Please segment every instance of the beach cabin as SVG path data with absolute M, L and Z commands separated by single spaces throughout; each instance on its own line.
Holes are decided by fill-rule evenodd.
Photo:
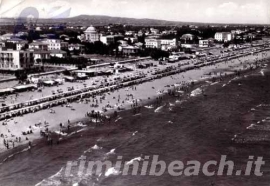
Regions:
M 67 82 L 74 82 L 75 80 L 75 78 L 70 76 L 66 76 L 64 77 Z
M 0 89 L 0 95 L 12 94 L 15 90 L 12 88 L 7 88 L 3 89 Z
M 26 85 L 21 85 L 14 87 L 15 92 L 22 92 L 26 91 L 33 90 L 37 89 L 37 85 L 35 84 L 30 84 Z
M 55 85 L 55 81 L 49 80 L 45 81 L 43 81 L 44 86 L 51 86 Z
M 85 73 L 77 73 L 76 77 L 77 75 L 77 79 L 81 80 L 85 80 L 89 78 L 88 77 Z

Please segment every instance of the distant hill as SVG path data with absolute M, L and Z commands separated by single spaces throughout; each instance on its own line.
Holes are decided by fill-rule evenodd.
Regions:
M 124 24 L 140 26 L 173 26 L 177 25 L 188 24 L 183 22 L 168 21 L 164 20 L 148 19 L 137 19 L 133 18 L 115 17 L 106 16 L 94 15 L 79 15 L 81 16 L 71 17 L 73 18 L 61 19 L 64 20 L 66 22 L 85 25 L 90 25 L 88 24 L 97 25 L 117 24 Z
M 184 22 L 168 21 L 164 20 L 148 19 L 138 19 L 132 18 L 114 17 L 98 15 L 82 15 L 78 16 L 69 18 L 49 19 L 40 19 L 36 22 L 41 23 L 52 23 L 50 24 L 57 23 L 67 23 L 70 25 L 76 25 L 87 26 L 92 25 L 96 26 L 112 24 L 122 24 L 138 26 L 177 26 L 185 24 L 193 24 L 191 23 Z M 7 23 L 13 24 L 17 21 L 13 18 L 1 18 L 0 20 L 0 24 Z
M 228 24 L 210 23 L 187 22 L 174 21 L 170 21 L 153 19 L 142 19 L 130 18 L 118 17 L 114 17 L 99 15 L 81 15 L 79 16 L 67 18 L 49 19 L 38 19 L 37 22 L 40 23 L 54 24 L 59 23 L 68 23 L 68 25 L 76 26 L 87 26 L 91 25 L 95 26 L 99 26 L 111 24 L 118 24 L 140 26 L 170 26 L 191 25 L 209 25 L 209 24 L 218 26 L 223 25 L 228 25 Z M 0 25 L 7 24 L 14 24 L 17 20 L 13 18 L 0 18 Z M 230 24 L 231 25 L 248 25 L 246 24 Z

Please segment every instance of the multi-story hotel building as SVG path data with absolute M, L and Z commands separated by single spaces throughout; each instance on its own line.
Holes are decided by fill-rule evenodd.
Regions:
M 34 56 L 33 52 L 29 51 L 25 51 L 7 50 L 4 50 L 0 51 L 0 69 L 11 70 L 27 69 L 31 68 L 34 64 Z

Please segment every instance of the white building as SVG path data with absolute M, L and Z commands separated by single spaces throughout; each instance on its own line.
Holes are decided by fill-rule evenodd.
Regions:
M 119 51 L 123 53 L 125 55 L 130 55 L 137 54 L 139 51 L 140 50 L 139 47 L 135 46 L 119 46 Z
M 118 42 L 123 46 L 128 45 L 128 41 L 126 40 L 119 40 Z
M 169 50 L 176 48 L 177 48 L 177 40 L 175 39 L 166 39 L 150 38 L 146 38 L 145 40 L 145 44 L 146 48 L 156 48 L 161 49 L 166 51 Z
M 236 30 L 232 30 L 231 33 L 234 34 L 240 34 L 245 32 L 245 31 L 238 29 Z
M 67 57 L 67 53 L 65 51 L 59 50 L 51 50 L 50 52 L 50 56 L 53 57 L 63 58 Z
M 33 52 L 29 51 L 25 51 L 9 50 L 3 50 L 5 51 L 0 51 L 0 69 L 12 70 L 27 69 L 31 68 L 34 64 L 34 57 Z
M 137 43 L 138 42 L 138 38 L 136 37 L 127 37 L 123 39 L 127 40 L 126 41 L 130 40 L 131 43 Z
M 84 32 L 85 37 L 84 38 L 86 41 L 94 43 L 94 42 L 99 41 L 100 37 L 99 39 L 99 35 L 95 28 L 96 27 L 91 26 L 87 28 Z
M 215 40 L 220 41 L 230 41 L 234 38 L 233 37 L 232 33 L 228 32 L 217 32 L 215 35 Z
M 29 49 L 38 50 L 42 50 L 47 51 L 48 50 L 48 46 L 49 44 L 41 42 L 34 42 L 29 44 Z
M 84 49 L 84 45 L 78 44 L 69 44 L 68 46 L 68 50 L 70 51 L 79 50 L 77 51 L 82 51 Z
M 125 34 L 127 36 L 134 36 L 135 35 L 135 31 L 126 31 Z
M 15 36 L 13 35 L 15 34 L 9 33 L 5 34 L 0 36 L 0 40 L 5 41 L 10 39 Z
M 68 47 L 68 43 L 66 42 L 62 42 L 61 40 L 57 39 L 46 39 L 41 41 L 41 42 L 48 44 L 48 50 L 60 50 L 67 49 Z
M 156 35 L 160 33 L 160 31 L 159 30 L 154 28 L 150 28 L 151 34 Z
M 145 47 L 148 48 L 161 48 L 161 41 L 159 39 L 151 38 L 146 38 L 145 41 Z
M 161 49 L 166 51 L 169 50 L 177 48 L 177 40 L 175 39 L 163 39 L 159 40 L 161 41 Z
M 199 47 L 204 48 L 208 47 L 212 47 L 214 45 L 214 41 L 211 39 L 206 39 L 204 40 L 199 40 Z
M 100 39 L 101 42 L 107 45 L 114 43 L 115 43 L 115 37 L 113 35 L 109 35 L 107 36 L 101 36 Z
M 36 60 L 40 59 L 42 63 L 44 59 L 50 59 L 50 55 L 51 56 L 49 51 L 40 50 L 36 50 L 35 52 L 34 50 L 34 61 L 37 62 L 39 62 Z

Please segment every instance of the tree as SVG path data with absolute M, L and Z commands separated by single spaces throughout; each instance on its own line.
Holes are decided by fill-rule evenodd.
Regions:
M 225 42 L 223 45 L 224 49 L 225 48 L 229 47 L 230 43 L 229 42 Z
M 39 58 L 37 59 L 36 60 L 37 63 L 41 63 L 43 61 Z
M 20 70 L 22 71 L 17 71 L 15 72 L 15 76 L 18 80 L 22 82 L 27 80 L 28 76 L 27 77 L 27 72 L 24 70 Z

